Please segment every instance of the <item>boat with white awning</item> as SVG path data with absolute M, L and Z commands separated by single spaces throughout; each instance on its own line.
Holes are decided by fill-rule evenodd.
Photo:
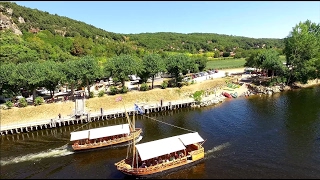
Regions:
M 72 147 L 74 151 L 85 150 L 103 147 L 120 144 L 132 141 L 133 137 L 138 138 L 142 132 L 142 128 L 137 128 L 131 129 L 129 124 L 119 124 L 121 125 L 116 125 L 112 126 L 97 128 L 87 130 L 72 132 L 71 133 L 70 141 L 72 142 Z
M 204 149 L 202 145 L 204 140 L 196 131 L 191 133 L 183 134 L 149 142 L 139 144 L 132 146 L 134 147 L 133 156 L 122 160 L 114 164 L 118 170 L 125 174 L 139 177 L 151 175 L 164 171 L 187 165 L 188 164 L 196 162 L 204 158 Z

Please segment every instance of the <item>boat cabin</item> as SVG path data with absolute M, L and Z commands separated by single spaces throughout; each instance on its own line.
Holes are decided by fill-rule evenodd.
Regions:
M 72 132 L 71 133 L 70 141 L 76 146 L 79 146 L 92 144 L 94 145 L 98 143 L 105 143 L 110 141 L 114 141 L 119 139 L 127 137 L 130 133 L 130 129 L 129 124 L 120 124 L 122 125 L 117 125 L 92 129 L 80 131 Z
M 158 164 L 169 163 L 174 161 L 183 159 L 187 161 L 195 161 L 200 159 L 204 157 L 204 153 L 193 153 L 199 150 L 203 150 L 202 146 L 198 143 L 204 141 L 200 135 L 196 132 L 194 133 L 190 133 L 171 137 L 140 144 L 135 145 L 138 154 L 138 158 L 134 160 L 134 163 L 131 158 L 126 159 L 126 164 L 127 164 L 131 167 L 132 163 L 134 168 L 145 168 L 158 165 Z

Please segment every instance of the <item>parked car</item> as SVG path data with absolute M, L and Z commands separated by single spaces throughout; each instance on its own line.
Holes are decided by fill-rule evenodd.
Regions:
M 132 81 L 140 80 L 141 78 L 135 75 L 128 75 L 129 79 Z
M 206 72 L 202 72 L 204 76 L 210 75 Z
M 134 75 L 128 75 L 129 79 L 132 81 L 138 80 L 137 79 L 135 75 Z

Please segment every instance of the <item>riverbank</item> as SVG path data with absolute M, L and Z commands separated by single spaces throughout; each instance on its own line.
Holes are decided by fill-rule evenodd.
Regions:
M 85 112 L 100 112 L 101 107 L 105 111 L 124 110 L 124 108 L 133 108 L 135 103 L 140 104 L 159 105 L 161 101 L 165 104 L 171 102 L 192 99 L 190 95 L 197 91 L 201 90 L 205 91 L 215 89 L 215 93 L 204 98 L 212 98 L 216 95 L 220 95 L 223 91 L 230 92 L 237 92 L 240 96 L 249 90 L 245 84 L 250 84 L 250 75 L 240 75 L 238 76 L 210 79 L 180 88 L 171 88 L 163 89 L 157 88 L 147 91 L 138 91 L 134 90 L 125 94 L 111 95 L 106 95 L 102 97 L 96 97 L 85 100 Z M 75 103 L 71 101 L 64 102 L 60 102 L 40 105 L 41 106 L 28 106 L 24 108 L 19 108 L 15 107 L 7 110 L 0 109 L 1 116 L 0 121 L 0 126 L 15 125 L 21 123 L 26 123 L 38 120 L 54 119 L 58 118 L 58 114 L 61 114 L 61 117 L 65 117 L 74 115 Z M 240 81 L 238 82 L 243 85 L 238 88 L 232 89 L 227 87 L 226 81 L 233 82 Z M 243 68 L 238 68 L 236 69 L 231 69 L 223 70 L 226 72 L 232 73 L 243 72 Z M 303 87 L 307 87 L 311 85 L 319 84 L 318 82 L 314 81 L 302 86 Z M 116 98 L 120 96 L 122 97 L 122 101 L 116 103 Z
M 96 97 L 88 99 L 85 99 L 85 112 L 99 112 L 102 107 L 106 111 L 112 111 L 117 109 L 121 109 L 134 107 L 134 103 L 142 103 L 153 104 L 160 103 L 162 98 L 164 104 L 165 103 L 181 100 L 187 98 L 186 95 L 194 92 L 198 90 L 204 90 L 211 87 L 221 86 L 225 84 L 225 78 L 220 78 L 218 79 L 210 80 L 198 83 L 180 88 L 172 88 L 162 89 L 156 88 L 145 92 L 141 91 L 132 91 L 125 94 L 111 95 L 106 95 L 102 97 Z M 0 119 L 1 126 L 4 126 L 13 124 L 26 123 L 38 120 L 53 119 L 57 118 L 59 113 L 64 117 L 74 115 L 75 103 L 71 101 L 67 101 L 65 102 L 60 102 L 47 104 L 43 104 L 38 106 L 28 106 L 23 108 L 19 108 L 15 107 L 10 109 L 5 110 L 1 109 L 1 121 Z M 118 96 L 122 96 L 122 102 L 116 102 L 116 97 L 120 97 Z

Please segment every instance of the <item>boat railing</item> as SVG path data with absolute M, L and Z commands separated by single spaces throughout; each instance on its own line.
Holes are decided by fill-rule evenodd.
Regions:
M 191 151 L 191 152 L 188 153 L 191 155 L 196 155 L 194 154 L 204 153 L 204 149 L 202 146 L 200 149 Z
M 168 167 L 173 166 L 175 166 L 179 164 L 187 162 L 187 158 L 186 156 L 184 157 L 178 158 L 168 162 L 165 162 L 154 165 L 147 167 L 145 167 L 133 168 L 129 170 L 128 168 L 128 171 L 133 172 L 141 173 L 143 172 L 154 171 L 158 171 L 160 169 L 168 169 Z
M 93 143 L 88 143 L 81 145 L 79 145 L 79 147 L 92 146 L 100 146 L 104 144 L 109 144 L 118 143 L 120 142 L 129 140 L 133 138 L 133 134 L 131 134 L 128 136 L 122 137 L 111 140 L 113 139 L 111 139 L 104 141 L 97 142 Z M 136 134 L 134 135 L 138 135 L 140 134 L 142 130 L 140 129 L 134 133 Z

